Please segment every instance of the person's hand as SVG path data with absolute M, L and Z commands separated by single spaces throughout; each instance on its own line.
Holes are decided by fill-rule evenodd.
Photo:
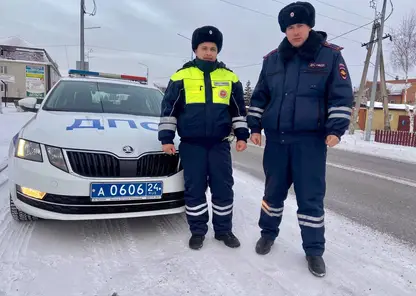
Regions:
M 175 154 L 176 152 L 175 146 L 172 144 L 165 144 L 161 146 L 163 147 L 162 148 L 165 153 L 170 154 Z
M 326 145 L 330 146 L 328 147 L 333 147 L 337 145 L 339 142 L 339 138 L 337 136 L 333 135 L 328 135 L 326 139 Z
M 240 152 L 245 150 L 247 147 L 247 143 L 245 141 L 241 140 L 240 140 L 236 142 L 236 151 Z
M 261 134 L 259 133 L 252 133 L 250 137 L 250 140 L 256 145 L 261 146 Z

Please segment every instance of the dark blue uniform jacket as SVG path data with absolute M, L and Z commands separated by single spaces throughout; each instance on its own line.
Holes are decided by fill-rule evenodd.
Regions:
M 349 74 L 339 46 L 326 42 L 326 33 L 312 31 L 302 47 L 298 49 L 292 47 L 286 37 L 278 48 L 265 56 L 258 82 L 253 92 L 247 116 L 248 125 L 252 133 L 260 133 L 263 128 L 267 137 L 279 137 L 291 135 L 295 136 L 302 135 L 316 135 L 320 136 L 335 135 L 340 138 L 344 133 L 349 125 L 353 101 L 353 90 Z

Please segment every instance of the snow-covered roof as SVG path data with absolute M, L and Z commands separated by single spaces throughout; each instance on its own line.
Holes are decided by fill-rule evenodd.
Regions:
M 59 71 L 58 67 L 45 50 L 41 48 L 36 48 L 36 46 L 17 36 L 14 36 L 0 39 L 0 46 L 3 46 L 5 50 L 1 58 L 3 60 L 28 63 L 32 63 L 52 65 L 56 71 Z
M 35 47 L 34 45 L 28 42 L 20 37 L 16 36 L 9 36 L 11 37 L 4 38 L 0 38 L 0 45 L 10 46 L 23 47 Z
M 391 95 L 401 95 L 406 88 L 409 88 L 413 85 L 410 83 L 390 83 L 386 83 L 386 86 L 389 91 Z
M 406 110 L 406 105 L 404 104 L 395 104 L 389 103 L 388 106 L 389 110 Z M 381 102 L 375 102 L 374 104 L 374 108 L 383 108 L 383 103 Z M 408 105 L 410 110 L 413 110 L 414 106 L 412 105 L 406 104 Z M 370 101 L 367 101 L 367 107 L 370 107 Z

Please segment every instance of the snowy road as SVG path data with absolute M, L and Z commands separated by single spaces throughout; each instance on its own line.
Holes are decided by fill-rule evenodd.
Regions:
M 18 223 L 12 220 L 8 211 L 8 197 L 4 185 L 0 190 L 0 295 L 54 296 L 59 295 L 111 295 L 116 291 L 119 296 L 154 295 L 248 295 L 285 295 L 289 296 L 354 295 L 360 296 L 371 295 L 416 295 L 416 252 L 368 228 L 362 227 L 329 211 L 326 216 L 328 245 L 325 257 L 328 265 L 328 276 L 322 279 L 313 277 L 307 269 L 301 246 L 299 230 L 296 218 L 296 205 L 293 195 L 287 200 L 280 239 L 268 256 L 258 256 L 254 251 L 255 242 L 258 238 L 257 220 L 260 208 L 260 197 L 262 193 L 262 183 L 240 171 L 235 170 L 236 186 L 235 231 L 242 241 L 242 247 L 236 250 L 226 248 L 223 244 L 212 239 L 212 227 L 202 251 L 192 251 L 187 248 L 188 233 L 184 215 L 140 219 L 76 222 L 39 221 L 27 223 Z
M 416 247 L 416 165 L 398 161 L 354 153 L 336 149 L 329 149 L 327 164 L 327 184 L 326 207 L 359 223 L 393 236 Z M 263 148 L 250 145 L 244 153 L 233 153 L 234 164 L 236 168 L 246 171 L 258 179 L 264 180 L 264 175 L 262 165 Z M 293 185 L 290 192 L 294 194 Z

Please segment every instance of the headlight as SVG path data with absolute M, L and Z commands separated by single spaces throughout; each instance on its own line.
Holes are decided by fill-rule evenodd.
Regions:
M 66 172 L 68 172 L 68 170 L 63 154 L 61 149 L 59 148 L 54 147 L 46 146 L 46 149 L 48 157 L 49 160 L 52 165 Z
M 43 162 L 43 161 L 40 144 L 22 139 L 19 139 L 18 142 L 16 151 L 15 156 L 24 159 L 39 162 Z

